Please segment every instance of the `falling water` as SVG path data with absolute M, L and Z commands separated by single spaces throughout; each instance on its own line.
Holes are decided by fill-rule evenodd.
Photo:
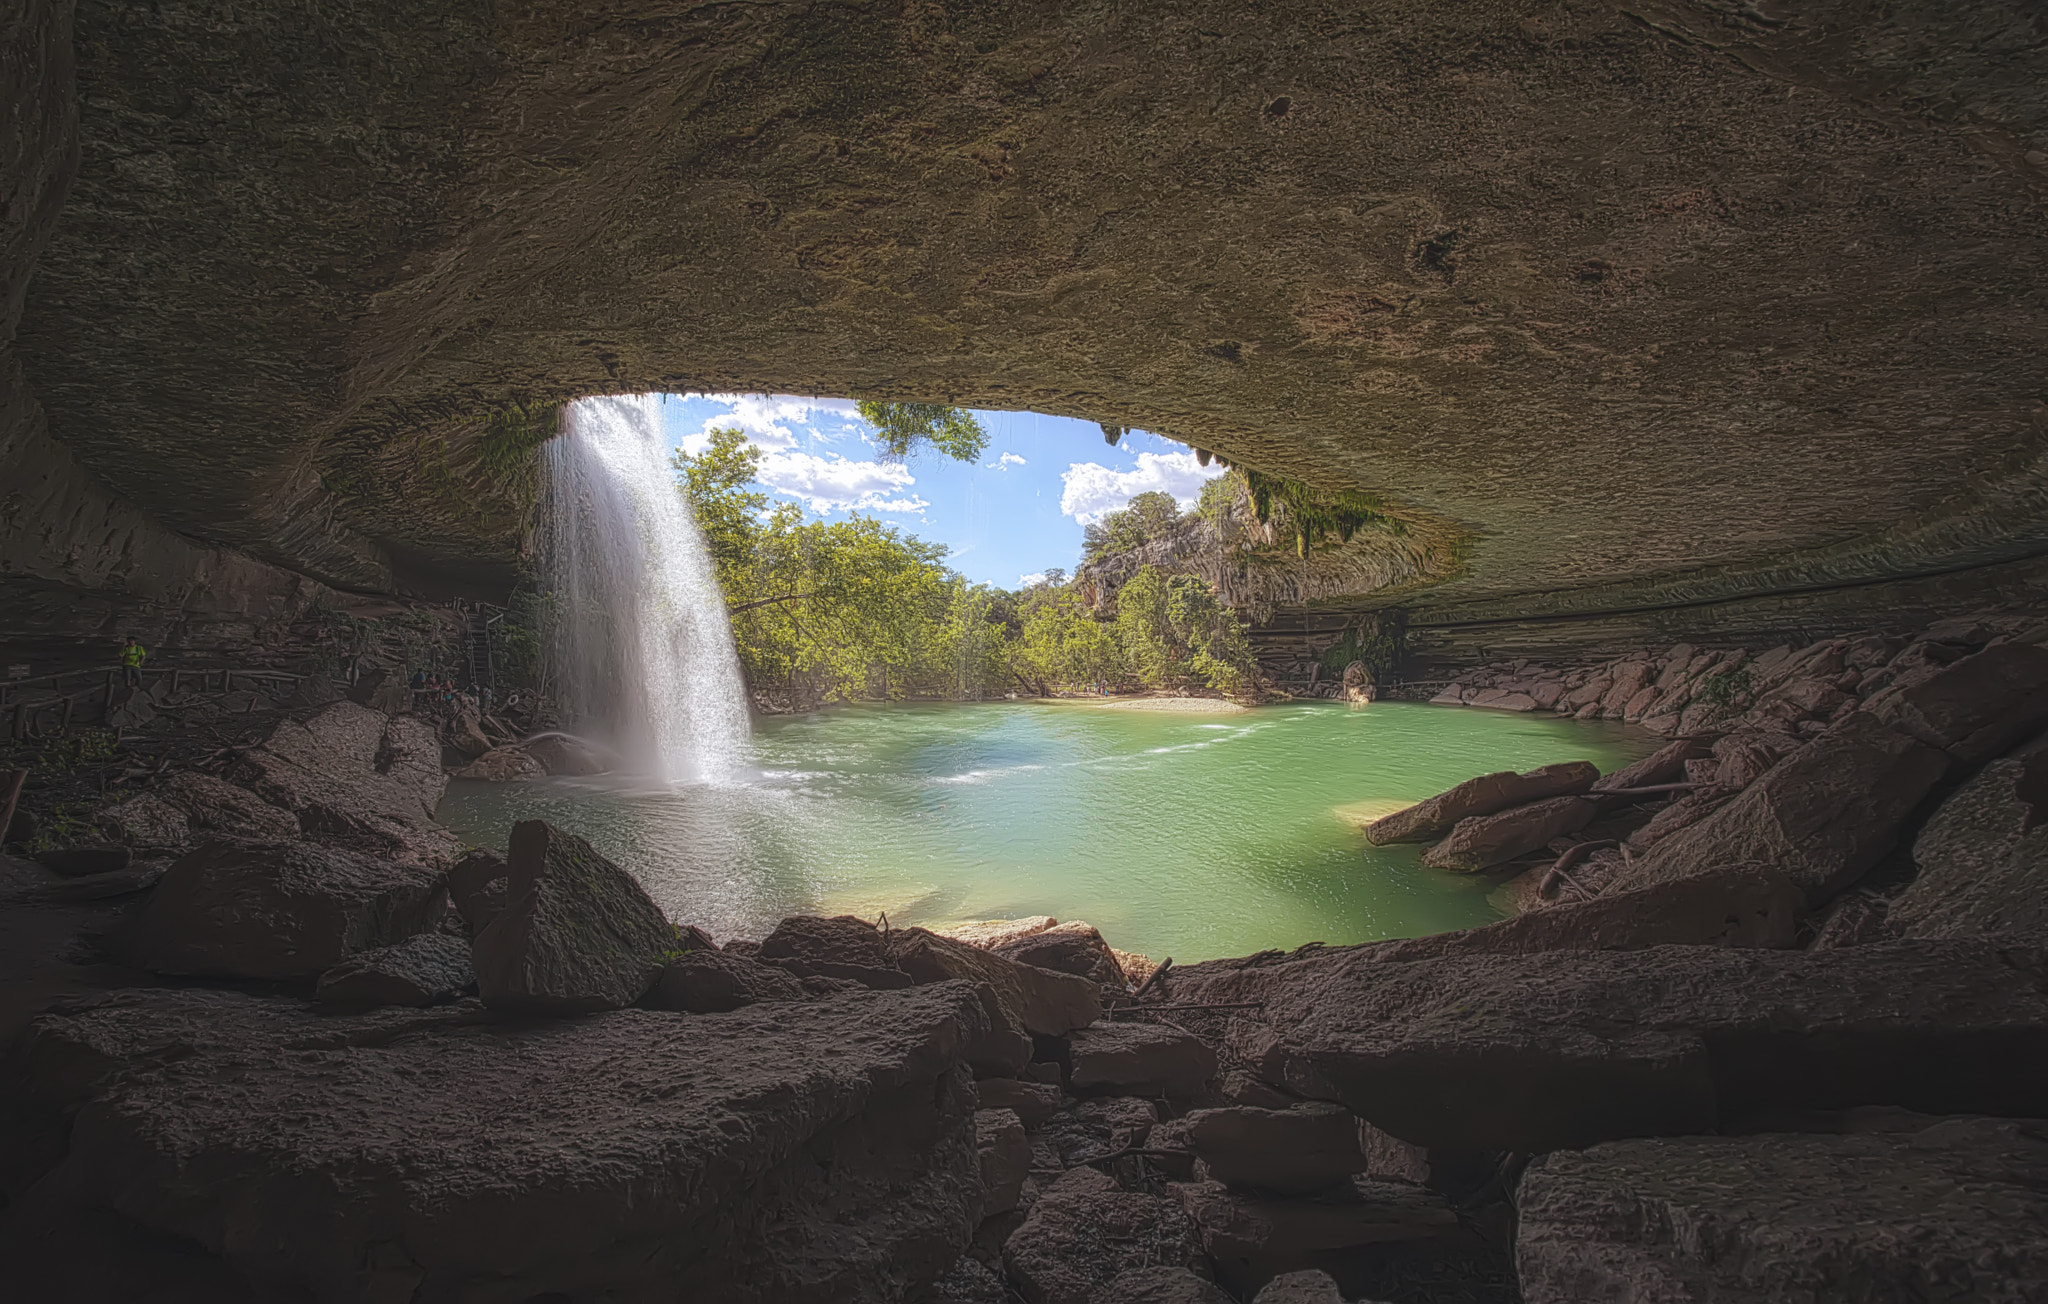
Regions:
M 743 686 L 723 597 L 710 558 L 669 465 L 656 395 L 586 398 L 568 407 L 565 433 L 547 445 L 545 514 L 547 571 L 554 605 L 550 654 L 557 690 L 583 727 L 603 731 L 635 769 L 668 782 L 715 781 L 731 772 L 744 755 L 749 726 Z

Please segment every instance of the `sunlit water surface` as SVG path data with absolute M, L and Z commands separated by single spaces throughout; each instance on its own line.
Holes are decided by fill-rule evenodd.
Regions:
M 702 925 L 719 937 L 761 937 L 789 913 L 848 913 L 904 925 L 1043 914 L 1095 923 L 1115 947 L 1185 962 L 1321 941 L 1335 944 L 1426 934 L 1498 919 L 1486 896 L 1496 880 L 1434 872 L 1419 865 L 1420 847 L 1370 847 L 1349 818 L 1394 810 L 1478 774 L 1583 758 L 1610 770 L 1646 752 L 1656 739 L 1620 726 L 1417 704 L 1379 703 L 1363 708 L 1310 703 L 1211 716 L 1037 704 L 852 707 L 756 724 L 754 769 L 731 783 L 660 790 L 597 780 L 452 785 L 439 817 L 473 844 L 503 849 L 513 820 L 541 817 L 581 835 L 635 873 L 674 920 Z

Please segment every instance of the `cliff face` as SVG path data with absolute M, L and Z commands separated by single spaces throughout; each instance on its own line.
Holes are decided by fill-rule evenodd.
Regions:
M 2046 552 L 2040 202 L 2048 172 L 2048 51 L 2037 12 L 2016 0 L 1835 0 L 1786 13 L 1716 0 L 1566 6 L 1530 1 L 1352 11 L 1317 5 L 762 5 L 289 3 L 211 12 L 85 0 L 65 41 L 66 6 L 33 0 L 3 67 L 33 147 L 9 161 L 4 304 L 39 248 L 15 352 L 56 446 L 34 455 L 52 481 L 25 508 L 10 471 L 4 576 L 134 600 L 129 571 L 56 561 L 67 491 L 165 544 L 74 541 L 189 575 L 229 549 L 267 595 L 308 579 L 362 590 L 481 591 L 504 585 L 522 549 L 521 472 L 489 438 L 512 414 L 591 392 L 710 387 L 926 398 L 1061 413 L 1162 431 L 1273 473 L 1376 492 L 1416 528 L 1476 535 L 1461 568 L 1397 599 L 1451 624 L 1771 595 L 1966 569 Z M 34 427 L 22 385 L 7 382 L 10 431 Z

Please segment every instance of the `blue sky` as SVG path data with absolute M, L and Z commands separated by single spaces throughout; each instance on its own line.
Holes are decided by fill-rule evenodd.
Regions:
M 1139 491 L 1165 490 L 1190 507 L 1206 479 L 1221 472 L 1216 465 L 1201 469 L 1184 445 L 1136 431 L 1111 448 L 1093 423 L 1026 412 L 976 411 L 991 438 L 980 462 L 970 466 L 922 449 L 900 464 L 881 460 L 870 428 L 848 400 L 786 396 L 686 394 L 665 396 L 663 408 L 671 441 L 689 452 L 702 449 L 709 429 L 737 425 L 763 450 L 760 485 L 777 499 L 800 503 L 813 518 L 842 519 L 850 513 L 872 515 L 951 549 L 950 564 L 972 580 L 1011 590 L 1052 566 L 1072 571 L 1079 561 L 1083 523 L 1121 507 Z

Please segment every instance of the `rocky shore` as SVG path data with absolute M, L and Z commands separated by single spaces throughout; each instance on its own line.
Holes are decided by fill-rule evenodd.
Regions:
M 545 822 L 517 825 L 507 855 L 463 849 L 431 819 L 448 772 L 505 749 L 488 736 L 340 701 L 285 721 L 208 772 L 177 771 L 98 813 L 103 846 L 5 863 L 0 1261 L 22 1297 L 60 1301 L 928 1301 L 932 1304 L 1277 1304 L 2042 1299 L 2048 1284 L 2048 938 L 2035 766 L 2048 720 L 2048 628 L 2011 614 L 1764 655 L 1679 649 L 1569 670 L 1503 669 L 1540 695 L 1675 723 L 1662 750 L 1614 775 L 1581 763 L 1482 777 L 1368 826 L 1375 841 L 1423 842 L 1446 873 L 1504 873 L 1525 910 L 1500 924 L 1431 937 L 1154 968 L 1082 924 L 1037 917 L 935 932 L 800 915 L 761 938 L 723 941 L 660 913 L 630 870 Z M 1740 692 L 1709 687 L 1748 666 Z

